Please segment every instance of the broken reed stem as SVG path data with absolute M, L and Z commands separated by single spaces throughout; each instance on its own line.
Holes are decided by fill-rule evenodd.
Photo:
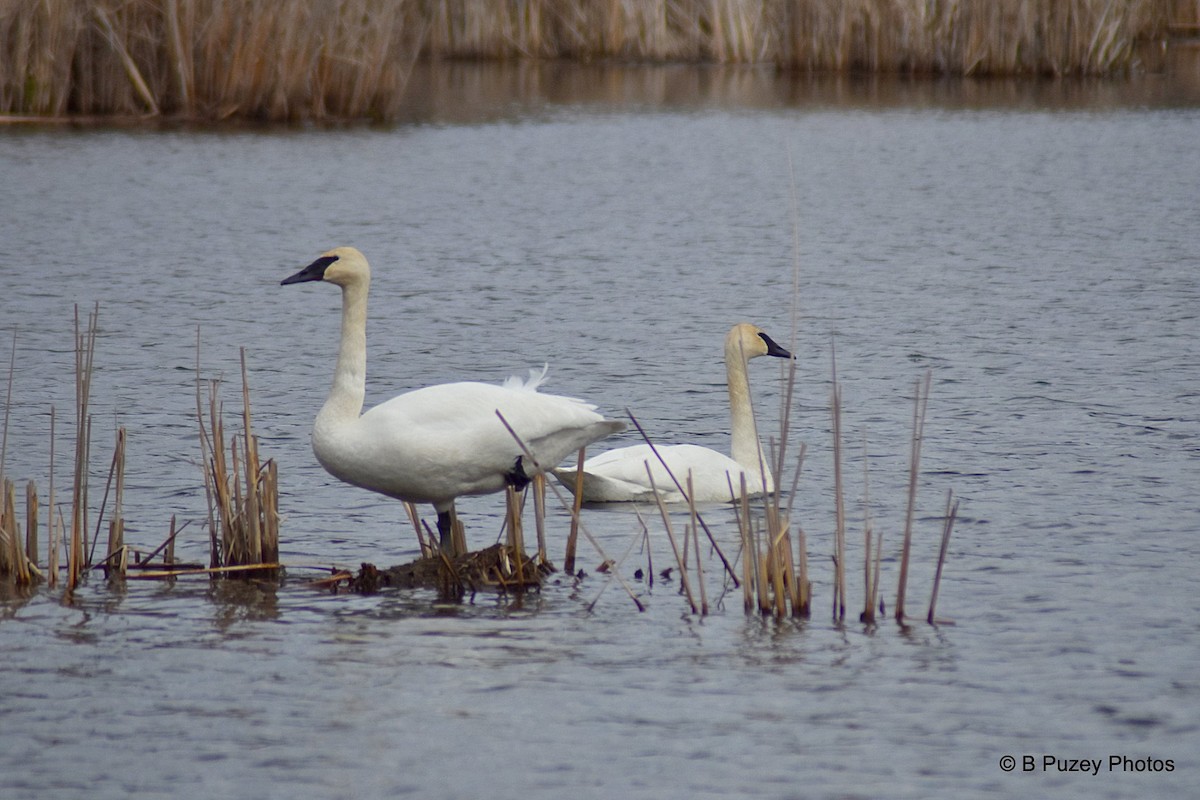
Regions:
M 532 483 L 532 488 L 534 503 L 535 527 L 537 539 L 537 563 L 542 566 L 549 563 L 546 538 L 545 515 L 545 503 L 546 479 L 544 473 L 539 473 L 534 476 Z
M 924 392 L 922 392 L 922 383 L 920 379 L 916 382 L 913 417 L 913 428 L 911 442 L 908 495 L 895 613 L 896 621 L 903 622 L 909 561 L 911 550 L 912 527 L 914 518 L 919 475 L 920 455 L 923 438 L 923 431 L 931 378 L 931 370 L 927 370 L 924 380 Z
M 935 609 L 943 567 L 947 554 L 951 531 L 957 514 L 958 500 L 953 498 L 953 490 L 947 492 L 946 509 L 938 559 L 933 584 L 927 618 L 928 624 L 935 624 Z
M 18 536 L 16 520 L 15 486 L 9 479 L 3 478 L 0 482 L 0 578 L 13 576 L 18 583 L 22 583 L 24 562 L 17 544 Z
M 797 544 L 798 555 L 797 588 L 799 601 L 794 609 L 794 614 L 798 616 L 807 617 L 811 615 L 811 582 L 808 577 L 808 565 L 806 535 L 803 529 L 798 527 Z
M 26 485 L 26 557 L 32 564 L 37 564 L 39 560 L 38 536 L 39 522 L 38 518 L 39 508 L 39 500 L 35 484 L 31 479 Z
M 113 577 L 113 573 L 120 577 L 124 577 L 127 567 L 127 556 L 124 541 L 123 495 L 125 471 L 126 430 L 123 426 L 118 429 L 116 445 L 114 449 L 113 468 L 112 472 L 115 480 L 114 507 L 109 524 L 109 534 L 105 562 L 106 577 Z M 99 516 L 103 516 L 103 505 Z M 106 498 L 108 491 L 106 486 Z
M 524 548 L 521 506 L 520 498 L 514 486 L 506 485 L 506 523 L 508 543 L 516 563 L 516 574 L 519 585 L 524 585 L 524 572 L 523 568 L 524 556 Z
M 574 575 L 577 543 L 582 505 L 584 474 L 584 465 L 586 454 L 586 448 L 581 447 L 578 452 L 575 480 L 575 490 L 571 510 L 571 521 L 564 559 L 564 572 Z

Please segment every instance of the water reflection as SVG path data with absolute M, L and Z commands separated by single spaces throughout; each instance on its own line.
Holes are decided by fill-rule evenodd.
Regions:
M 958 79 L 866 74 L 819 74 L 782 72 L 771 66 L 614 65 L 555 62 L 417 64 L 407 85 L 404 107 L 398 122 L 434 122 L 444 124 L 466 124 L 528 117 L 532 113 L 556 114 L 565 109 L 603 109 L 628 112 L 726 109 L 741 112 L 779 109 L 848 110 L 912 109 L 979 110 L 1110 110 L 1120 108 L 1194 107 L 1200 100 L 1200 48 L 1175 47 L 1165 54 L 1152 50 L 1145 69 L 1124 78 L 1015 79 L 1011 78 Z
M 211 582 L 207 594 L 213 608 L 213 623 L 218 631 L 228 632 L 241 623 L 277 620 L 280 616 L 279 599 L 280 586 L 275 581 L 244 579 L 218 579 Z

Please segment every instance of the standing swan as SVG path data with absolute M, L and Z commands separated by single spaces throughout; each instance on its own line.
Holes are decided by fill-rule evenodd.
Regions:
M 693 482 L 692 499 L 696 502 L 718 502 L 731 500 L 730 486 L 740 495 L 741 473 L 746 473 L 747 492 L 752 496 L 775 491 L 773 479 L 761 449 L 751 404 L 747 365 L 749 359 L 764 356 L 791 358 L 791 354 L 759 328 L 749 323 L 741 323 L 733 327 L 726 336 L 724 348 L 732 424 L 731 458 L 712 449 L 690 444 L 655 446 L 677 480 L 686 488 L 689 471 Z M 586 502 L 652 501 L 655 495 L 646 472 L 646 463 L 651 467 L 658 493 L 666 503 L 685 500 L 649 445 L 643 444 L 603 452 L 584 461 L 582 499 Z M 576 484 L 576 468 L 555 469 L 555 477 L 573 492 Z
M 368 261 L 356 248 L 344 247 L 331 250 L 280 285 L 322 280 L 342 287 L 341 339 L 332 387 L 313 427 L 312 446 L 317 459 L 328 472 L 342 481 L 404 501 L 434 504 L 442 549 L 453 554 L 454 498 L 503 491 L 508 484 L 521 489 L 538 472 L 498 416 L 503 417 L 543 468 L 550 468 L 581 448 L 625 427 L 623 422 L 603 419 L 590 404 L 572 398 L 539 394 L 536 390 L 545 374 L 532 372 L 528 381 L 511 378 L 503 385 L 463 382 L 432 386 L 404 393 L 362 413 L 365 394 L 367 301 L 370 279 Z

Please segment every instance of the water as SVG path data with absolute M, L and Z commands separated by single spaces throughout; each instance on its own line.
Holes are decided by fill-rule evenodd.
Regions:
M 435 86 L 414 118 L 388 129 L 190 131 L 11 129 L 2 134 L 0 347 L 17 346 L 6 472 L 47 489 L 50 406 L 57 408 L 59 493 L 70 456 L 73 305 L 101 307 L 93 401 L 97 487 L 115 428 L 128 427 L 127 541 L 149 548 L 163 540 L 171 513 L 190 521 L 179 555 L 207 557 L 193 415 L 197 328 L 203 375 L 224 377 L 227 404 L 238 403 L 238 348 L 246 347 L 257 432 L 281 470 L 284 560 L 293 566 L 283 586 L 89 582 L 68 605 L 48 589 L 0 605 L 0 760 L 8 797 L 245 796 L 587 797 L 1186 796 L 1200 768 L 1198 724 L 1200 405 L 1197 96 L 1144 78 L 1131 84 L 793 83 L 754 71 L 495 71 L 464 68 Z M 744 616 L 734 594 L 704 620 L 688 614 L 677 584 L 633 579 L 646 557 L 635 550 L 620 572 L 648 606 L 644 614 L 594 570 L 600 556 L 583 548 L 584 581 L 554 580 L 538 595 L 443 603 L 427 591 L 334 597 L 308 587 L 306 565 L 397 564 L 414 556 L 415 542 L 397 504 L 335 483 L 314 463 L 307 434 L 332 372 L 339 298 L 331 286 L 278 287 L 279 280 L 335 244 L 355 244 L 373 261 L 368 404 L 420 385 L 469 377 L 492 381 L 549 362 L 551 391 L 591 398 L 615 416 L 630 408 L 656 439 L 728 447 L 720 340 L 731 323 L 750 319 L 787 342 L 797 283 L 799 375 L 792 444 L 807 443 L 797 514 L 809 533 L 817 604 L 811 621 L 778 623 Z M 868 454 L 872 518 L 885 537 L 884 598 L 894 599 L 914 382 L 933 370 L 909 602 L 924 615 L 946 490 L 962 500 L 938 605 L 949 626 L 830 622 L 831 476 L 828 401 L 833 346 L 843 392 L 852 519 L 851 620 L 858 613 L 863 450 Z M 584 521 L 611 555 L 623 553 L 639 527 L 631 511 L 590 509 Z M 500 528 L 502 502 L 494 496 L 460 503 L 472 545 L 487 544 Z M 777 431 L 781 391 L 777 364 L 751 365 L 761 425 Z M 1099 775 L 1043 770 L 1042 757 L 1104 759 Z M 1109 771 L 1109 755 L 1172 762 L 1171 772 Z M 650 518 L 656 571 L 670 563 L 660 524 Z M 566 517 L 554 510 L 550 555 L 560 560 Z M 728 514 L 711 512 L 718 537 L 735 536 Z

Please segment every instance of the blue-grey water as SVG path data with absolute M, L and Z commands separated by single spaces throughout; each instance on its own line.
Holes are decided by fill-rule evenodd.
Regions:
M 5 473 L 48 494 L 51 407 L 55 408 L 57 501 L 67 500 L 74 400 L 72 313 L 100 307 L 93 407 L 93 501 L 98 504 L 117 427 L 127 427 L 126 541 L 150 550 L 164 540 L 171 515 L 187 523 L 177 554 L 206 561 L 208 535 L 195 422 L 196 338 L 203 378 L 221 377 L 230 413 L 240 405 L 239 348 L 245 348 L 261 450 L 279 463 L 286 579 L 280 586 L 193 578 L 110 587 L 94 576 L 66 603 L 60 586 L 0 603 L 0 772 L 4 798 L 243 797 L 1183 797 L 1200 780 L 1200 320 L 1200 99 L 1154 82 L 1018 83 L 794 81 L 753 71 L 492 71 L 463 67 L 421 94 L 412 115 L 394 126 L 297 129 L 0 129 L 0 353 L 5 371 L 15 342 Z M 333 370 L 340 300 L 333 286 L 278 284 L 330 246 L 357 245 L 373 262 L 367 404 L 425 384 L 463 379 L 495 381 L 549 362 L 548 390 L 590 399 L 612 416 L 631 410 L 655 440 L 729 446 L 721 339 L 732 322 L 754 321 L 800 355 L 789 446 L 806 445 L 794 516 L 807 533 L 816 602 L 807 622 L 744 615 L 739 593 L 723 596 L 715 560 L 706 562 L 713 614 L 692 616 L 674 581 L 635 579 L 647 556 L 636 547 L 619 569 L 647 611 L 596 570 L 600 554 L 582 545 L 583 581 L 555 577 L 540 594 L 443 602 L 427 590 L 334 596 L 309 586 L 317 566 L 402 563 L 416 555 L 416 540 L 398 504 L 334 482 L 313 459 L 307 436 Z M 885 538 L 884 600 L 895 601 L 915 383 L 932 371 L 908 601 L 916 620 L 925 616 L 947 490 L 961 500 L 937 607 L 946 625 L 859 624 L 864 451 L 872 519 Z M 843 625 L 831 617 L 833 500 L 829 400 L 833 348 L 845 413 L 851 605 Z M 630 510 L 585 509 L 584 522 L 608 554 L 620 556 L 641 529 Z M 761 429 L 778 432 L 782 389 L 778 364 L 751 364 Z M 490 543 L 502 526 L 501 497 L 460 502 L 472 546 Z M 655 572 L 672 562 L 661 521 L 646 515 Z M 550 556 L 560 562 L 568 519 L 552 500 Z M 734 552 L 733 517 L 713 509 L 709 524 Z M 1098 774 L 1064 771 L 1069 759 L 1100 759 Z

